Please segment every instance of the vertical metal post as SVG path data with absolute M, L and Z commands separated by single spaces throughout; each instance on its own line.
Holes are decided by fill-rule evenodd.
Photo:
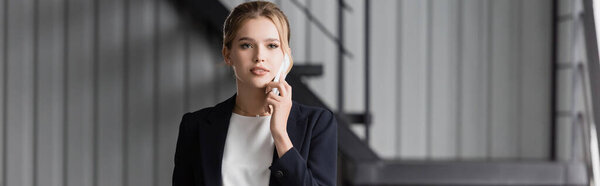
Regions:
M 306 24 L 305 29 L 305 59 L 307 60 L 307 64 L 311 64 L 312 57 L 311 54 L 311 50 L 312 46 L 311 41 L 312 40 L 311 35 L 312 28 L 311 26 L 312 18 L 311 16 L 307 16 L 305 24 Z M 309 8 L 311 7 L 311 0 L 307 0 L 306 3 L 306 7 Z
M 370 11 L 370 0 L 365 0 L 364 11 L 365 16 L 364 25 L 365 30 L 364 41 L 364 50 L 365 69 L 364 67 L 365 73 L 365 83 L 364 87 L 365 93 L 365 101 L 364 105 L 365 109 L 364 113 L 365 117 L 365 141 L 367 145 L 369 144 L 370 136 L 371 115 L 370 114 L 370 50 Z
M 344 68 L 344 56 L 343 50 L 344 42 L 344 35 L 343 28 L 344 30 L 343 7 L 344 5 L 343 0 L 338 0 L 338 79 L 337 77 L 338 85 L 338 95 L 337 99 L 338 113 L 343 114 L 344 112 L 344 103 L 343 105 L 344 97 L 344 72 L 343 74 Z
M 558 36 L 559 38 L 558 29 L 558 24 L 559 20 L 558 11 L 558 0 L 553 0 L 552 3 L 552 37 L 552 51 L 551 58 L 552 62 L 551 67 L 551 79 L 550 94 L 551 92 L 550 101 L 550 135 L 550 161 L 557 161 L 557 154 L 556 150 L 557 142 L 557 112 L 557 103 L 558 95 L 557 91 L 558 60 L 557 56 L 558 52 Z

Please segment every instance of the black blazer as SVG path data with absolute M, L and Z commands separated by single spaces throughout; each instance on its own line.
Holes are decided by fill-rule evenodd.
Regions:
M 325 109 L 303 105 L 293 101 L 287 125 L 287 132 L 294 146 L 279 159 L 275 148 L 272 163 L 270 167 L 271 174 L 269 186 L 281 185 L 289 186 L 302 185 L 336 185 L 337 144 L 337 123 L 331 111 Z M 231 115 L 235 104 L 235 94 L 231 98 L 214 106 L 190 113 L 184 114 L 180 125 L 175 156 L 175 164 L 172 182 L 174 186 L 222 186 L 221 167 L 224 147 Z

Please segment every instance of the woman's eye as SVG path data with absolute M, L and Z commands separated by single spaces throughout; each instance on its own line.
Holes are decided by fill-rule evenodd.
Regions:
M 272 49 L 277 48 L 278 48 L 278 45 L 276 44 L 269 44 L 268 47 Z
M 245 43 L 246 44 L 241 44 L 241 48 L 244 49 L 250 48 L 253 47 L 249 44 Z

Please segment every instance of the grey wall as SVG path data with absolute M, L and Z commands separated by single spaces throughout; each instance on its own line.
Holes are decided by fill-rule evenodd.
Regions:
M 183 113 L 213 104 L 233 94 L 233 76 L 221 65 L 218 39 L 210 38 L 201 33 L 193 33 L 177 19 L 173 11 L 164 1 L 148 0 L 109 1 L 77 0 L 1 0 L 0 4 L 1 58 L 2 129 L 1 168 L 1 185 L 19 186 L 38 185 L 60 186 L 123 185 L 170 185 L 175 144 L 179 121 Z
M 194 32 L 179 20 L 163 0 L 0 0 L 0 98 L 1 111 L 0 185 L 48 185 L 52 186 L 67 185 L 87 186 L 94 185 L 169 185 L 178 125 L 183 113 L 215 104 L 232 95 L 235 90 L 232 72 L 221 61 L 218 38 Z M 546 160 L 549 156 L 551 111 L 550 107 L 551 27 L 551 1 L 541 0 L 516 1 L 444 0 L 414 1 L 372 0 L 371 71 L 372 106 L 374 119 L 371 146 L 383 158 L 451 160 L 506 159 L 525 159 Z M 296 63 L 324 63 L 324 76 L 305 80 L 332 108 L 336 108 L 336 47 L 289 1 L 277 1 L 292 23 L 292 51 Z M 363 110 L 363 0 L 346 0 L 352 10 L 346 12 L 345 42 L 353 57 L 346 57 L 345 110 L 358 112 Z M 336 33 L 336 1 L 299 0 L 306 4 L 331 33 Z M 561 141 L 560 152 L 566 152 L 570 143 Z M 243 1 L 223 1 L 231 7 Z M 567 7 L 572 1 L 561 1 L 561 7 Z M 362 135 L 362 128 L 355 127 L 357 134 Z M 560 139 L 569 139 L 568 131 Z M 561 83 L 570 81 L 561 77 Z M 561 52 L 561 60 L 567 61 Z
M 394 21 L 375 21 L 375 26 L 393 24 L 389 29 L 395 29 L 395 38 L 387 40 L 382 33 L 377 41 L 396 41 L 395 56 L 375 60 L 396 61 L 393 65 L 375 65 L 374 73 L 374 79 L 393 79 L 396 85 L 379 91 L 390 91 L 389 96 L 374 97 L 375 116 L 373 145 L 387 157 L 397 157 L 413 159 L 517 159 L 525 158 L 546 159 L 549 155 L 550 98 L 551 4 L 547 1 L 399 1 L 389 9 L 391 15 L 398 10 Z M 390 110 L 387 116 L 377 115 L 381 110 Z M 375 73 L 386 68 L 388 73 Z M 376 48 L 373 56 L 379 56 Z

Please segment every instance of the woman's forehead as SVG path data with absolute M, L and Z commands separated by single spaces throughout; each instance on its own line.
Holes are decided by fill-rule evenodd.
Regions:
M 236 40 L 241 40 L 262 41 L 271 41 L 275 40 L 279 41 L 279 34 L 276 26 L 270 19 L 263 17 L 249 19 L 243 22 L 241 27 L 236 35 Z

